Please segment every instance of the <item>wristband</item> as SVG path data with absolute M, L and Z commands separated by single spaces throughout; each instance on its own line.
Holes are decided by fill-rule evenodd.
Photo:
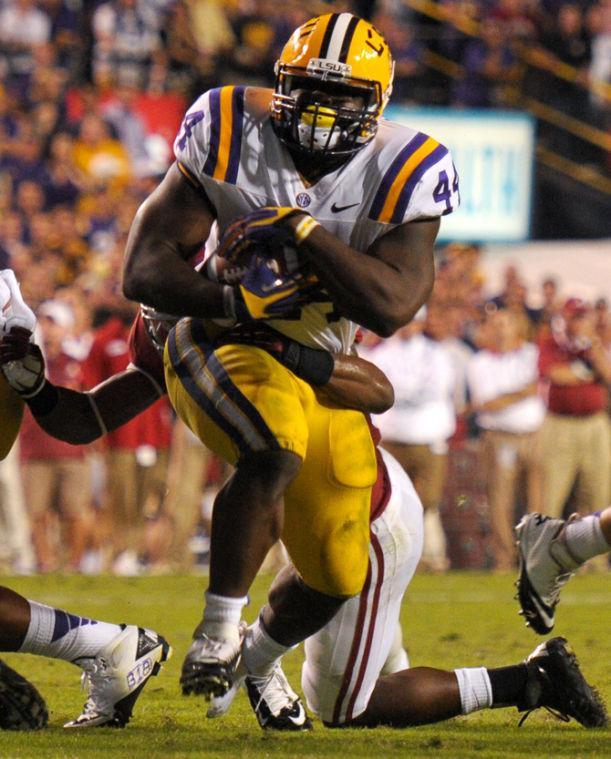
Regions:
M 57 388 L 45 379 L 40 387 L 35 393 L 29 397 L 25 396 L 21 396 L 27 404 L 34 416 L 45 416 L 53 410 L 59 401 L 59 392 Z
M 308 237 L 316 227 L 320 226 L 319 222 L 314 217 L 307 215 L 296 225 L 294 232 L 294 238 L 297 246 L 301 245 Z

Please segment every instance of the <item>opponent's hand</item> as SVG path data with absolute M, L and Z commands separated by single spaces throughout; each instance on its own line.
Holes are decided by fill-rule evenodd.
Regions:
M 7 730 L 36 730 L 46 727 L 48 720 L 48 711 L 44 700 L 38 691 L 31 683 L 0 660 L 0 729 Z
M 36 344 L 29 342 L 29 331 L 18 328 L 14 328 L 8 335 L 4 335 L 0 344 L 0 369 L 11 387 L 26 400 L 33 398 L 41 391 L 45 383 L 45 365 L 41 350 Z
M 218 255 L 226 259 L 233 265 L 243 261 L 243 254 L 248 252 L 249 248 L 256 244 L 268 244 L 273 242 L 275 245 L 294 244 L 294 233 L 285 223 L 288 218 L 297 215 L 308 215 L 303 210 L 291 207 L 285 207 L 265 206 L 241 217 L 232 223 L 223 234 L 217 251 Z
M 259 254 L 254 254 L 239 284 L 239 291 L 244 306 L 250 319 L 298 318 L 302 307 L 310 301 L 312 292 L 316 285 L 300 272 L 287 273 L 282 261 Z

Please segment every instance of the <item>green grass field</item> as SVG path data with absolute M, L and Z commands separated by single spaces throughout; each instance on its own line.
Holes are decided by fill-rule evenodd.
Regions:
M 8 578 L 4 583 L 29 597 L 85 615 L 119 622 L 123 621 L 153 627 L 168 637 L 175 653 L 158 678 L 151 679 L 137 704 L 132 722 L 125 730 L 97 729 L 79 732 L 64 731 L 60 725 L 80 712 L 84 697 L 79 687 L 79 670 L 63 662 L 27 655 L 5 654 L 2 658 L 35 683 L 50 706 L 50 728 L 38 733 L 0 733 L 0 758 L 42 758 L 205 757 L 447 757 L 453 759 L 461 757 L 611 757 L 611 728 L 587 731 L 578 725 L 559 722 L 542 710 L 534 713 L 520 729 L 515 709 L 482 712 L 437 725 L 403 730 L 382 729 L 330 731 L 317 721 L 312 733 L 293 735 L 263 734 L 250 711 L 245 694 L 240 694 L 228 716 L 218 720 L 205 719 L 205 701 L 181 696 L 177 679 L 192 630 L 200 615 L 205 578 L 193 576 L 132 578 L 53 577 Z M 471 573 L 455 573 L 444 576 L 418 575 L 411 585 L 403 606 L 402 621 L 412 663 L 452 669 L 461 666 L 498 666 L 522 660 L 541 640 L 523 625 L 513 598 L 513 577 Z M 569 638 L 590 681 L 596 684 L 607 701 L 611 703 L 611 589 L 608 575 L 580 575 L 565 589 L 555 632 Z M 254 619 L 271 578 L 264 576 L 258 578 L 245 617 Z M 287 658 L 285 669 L 294 686 L 299 690 L 300 651 Z

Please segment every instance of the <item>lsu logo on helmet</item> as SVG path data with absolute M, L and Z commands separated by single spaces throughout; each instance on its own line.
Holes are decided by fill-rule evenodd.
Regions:
M 315 158 L 327 156 L 349 158 L 375 136 L 379 120 L 391 94 L 394 65 L 387 42 L 377 29 L 367 21 L 349 13 L 330 13 L 313 18 L 294 31 L 284 48 L 276 65 L 276 86 L 272 101 L 272 122 L 277 135 L 293 151 Z

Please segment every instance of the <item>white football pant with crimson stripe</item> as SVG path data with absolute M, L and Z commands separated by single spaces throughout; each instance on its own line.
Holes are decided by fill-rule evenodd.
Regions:
M 365 710 L 395 639 L 403 595 L 412 578 L 421 555 L 423 539 L 423 518 L 420 500 L 405 472 L 389 453 L 381 450 L 390 475 L 391 495 L 385 510 L 372 524 L 368 574 L 362 592 L 345 603 L 335 617 L 320 631 L 305 641 L 305 660 L 302 670 L 302 687 L 310 710 L 324 722 L 339 724 L 355 718 Z

